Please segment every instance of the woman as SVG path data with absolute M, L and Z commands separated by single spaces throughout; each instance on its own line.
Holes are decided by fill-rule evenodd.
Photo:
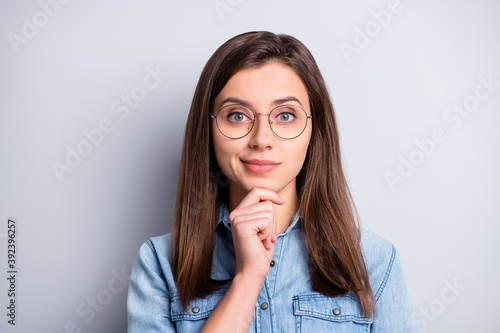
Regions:
M 415 332 L 411 304 L 400 257 L 391 243 L 373 233 L 358 227 L 356 212 L 342 169 L 338 134 L 333 108 L 324 81 L 312 55 L 301 42 L 290 36 L 261 31 L 241 34 L 227 41 L 211 56 L 203 70 L 194 95 L 186 127 L 172 234 L 151 238 L 141 246 L 131 274 L 127 306 L 130 332 Z

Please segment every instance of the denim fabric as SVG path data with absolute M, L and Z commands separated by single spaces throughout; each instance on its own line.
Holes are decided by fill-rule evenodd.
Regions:
M 394 246 L 383 238 L 365 229 L 361 229 L 362 238 L 361 243 L 369 275 L 370 282 L 376 299 L 376 312 L 371 318 L 364 318 L 361 313 L 357 296 L 352 291 L 341 297 L 328 297 L 314 291 L 310 283 L 306 253 L 300 224 L 299 214 L 297 213 L 286 231 L 279 234 L 276 241 L 274 257 L 275 265 L 271 267 L 257 301 L 251 326 L 249 332 L 314 332 L 359 333 L 363 332 L 412 333 L 416 332 L 413 316 L 412 302 L 408 291 L 401 259 Z M 226 283 L 222 290 L 213 293 L 203 299 L 194 299 L 184 313 L 170 268 L 170 251 L 171 233 L 147 240 L 140 248 L 131 273 L 127 304 L 129 333 L 162 332 L 198 332 L 230 285 Z M 216 234 L 216 242 L 212 272 L 212 278 L 217 280 L 230 279 L 234 276 L 235 262 L 228 210 L 225 204 L 221 208 Z

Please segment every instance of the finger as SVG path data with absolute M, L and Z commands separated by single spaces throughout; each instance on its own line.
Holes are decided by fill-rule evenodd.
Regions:
M 270 225 L 269 229 L 270 231 L 269 237 L 271 242 L 275 242 L 277 240 L 276 231 L 276 222 L 274 213 L 274 209 L 272 205 L 269 201 L 266 202 L 271 205 L 269 209 L 265 210 L 264 208 L 261 209 L 256 207 L 257 211 L 253 212 L 255 206 L 259 205 L 259 204 L 239 210 L 232 211 L 230 218 L 233 224 L 237 224 L 241 222 L 252 221 L 250 220 L 267 219 Z M 252 213 L 247 213 L 249 211 Z
M 266 250 L 272 250 L 273 240 L 272 242 L 273 233 L 270 222 L 268 217 L 260 218 L 252 220 L 247 220 L 245 223 L 251 224 L 251 229 L 253 230 L 253 234 L 257 236 L 257 237 L 262 243 Z
M 230 215 L 230 220 L 232 217 L 239 216 L 246 216 L 261 212 L 269 212 L 274 215 L 274 205 L 271 201 L 267 200 L 245 207 L 238 207 L 232 211 Z
M 275 242 L 276 240 L 276 228 L 277 228 L 275 215 L 274 214 L 274 205 L 273 208 L 273 218 L 272 223 L 271 236 L 270 238 L 271 242 Z
M 273 246 L 273 242 L 271 241 L 271 237 L 268 237 L 264 239 L 262 243 L 263 243 L 265 249 L 269 251 L 271 250 Z
M 260 231 L 257 235 L 262 244 L 267 251 L 271 250 L 273 245 L 272 238 L 272 233 L 269 227 L 266 229 L 260 230 Z
M 268 200 L 276 204 L 281 205 L 285 203 L 285 199 L 281 198 L 277 193 L 268 189 L 262 188 L 258 188 L 256 187 L 251 190 L 243 199 L 237 207 L 237 209 L 247 207 L 259 203 L 259 202 Z
M 269 251 L 273 248 L 274 243 L 272 239 L 273 239 L 273 234 L 271 231 L 262 241 L 262 243 L 265 249 Z
M 233 223 L 238 223 L 238 221 L 242 221 L 259 218 L 263 218 L 268 217 L 272 223 L 275 219 L 274 212 L 274 205 L 271 201 L 267 201 L 263 201 L 253 205 L 247 207 L 239 208 L 238 207 L 231 212 L 229 218 Z M 275 231 L 274 227 L 271 229 Z
M 236 234 L 244 237 L 255 236 L 262 242 L 265 238 L 271 238 L 272 236 L 271 223 L 272 219 L 269 215 L 265 215 L 261 217 L 249 218 L 243 218 L 239 217 L 235 218 L 233 226 L 232 231 L 236 232 Z

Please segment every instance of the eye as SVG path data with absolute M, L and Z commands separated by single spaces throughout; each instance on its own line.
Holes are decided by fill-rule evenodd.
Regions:
M 246 114 L 245 114 L 241 112 L 233 112 L 229 114 L 228 113 L 227 119 L 231 122 L 241 122 L 249 119 Z
M 278 115 L 278 119 L 283 122 L 287 122 L 292 120 L 296 117 L 295 116 L 293 113 L 289 112 L 283 112 Z
M 284 122 L 288 122 L 293 121 L 296 117 L 294 113 L 292 112 L 288 112 L 284 111 L 286 112 L 280 112 L 275 119 L 277 121 Z

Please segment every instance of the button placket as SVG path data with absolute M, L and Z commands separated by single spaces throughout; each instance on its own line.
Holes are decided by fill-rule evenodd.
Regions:
M 269 280 L 266 276 L 263 287 L 258 297 L 257 301 L 255 305 L 255 316 L 256 322 L 258 326 L 257 333 L 276 333 L 275 329 L 276 325 L 274 315 L 274 311 L 272 305 L 273 299 L 270 293 L 270 289 Z
M 273 259 L 271 260 L 269 264 L 270 268 L 266 278 L 268 279 L 270 287 L 270 292 L 272 296 L 277 283 L 277 277 L 279 269 L 279 261 L 281 257 L 284 240 L 284 235 L 280 235 L 275 243 L 275 247 Z

